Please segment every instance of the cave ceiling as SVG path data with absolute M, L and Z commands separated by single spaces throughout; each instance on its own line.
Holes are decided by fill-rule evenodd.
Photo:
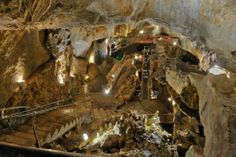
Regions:
M 235 37 L 236 26 L 234 25 L 236 17 L 235 10 L 235 1 L 231 0 L 220 0 L 216 1 L 212 0 L 209 1 L 205 0 L 198 1 L 192 0 L 184 2 L 180 0 L 135 0 L 109 0 L 111 1 L 102 0 L 98 1 L 94 0 L 73 0 L 69 1 L 63 0 L 18 0 L 4 0 L 0 2 L 0 29 L 37 29 L 60 28 L 83 27 L 99 25 L 106 25 L 111 26 L 120 23 L 135 23 L 141 20 L 149 20 L 155 23 L 159 23 L 167 25 L 173 32 L 179 32 L 201 43 L 206 44 L 207 48 L 228 52 L 235 51 L 235 45 L 236 35 Z

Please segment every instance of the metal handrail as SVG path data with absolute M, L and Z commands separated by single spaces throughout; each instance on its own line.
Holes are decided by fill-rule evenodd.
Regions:
M 64 105 L 60 105 L 61 102 L 65 102 L 67 101 L 72 102 L 72 99 L 73 97 L 78 95 L 78 92 L 75 93 L 77 94 L 73 94 L 70 98 L 66 99 L 64 99 L 49 103 L 45 105 L 39 105 L 39 107 L 35 108 L 31 108 L 27 106 L 17 106 L 4 108 L 0 108 L 1 115 L 0 117 L 0 121 L 3 120 L 9 119 L 12 118 L 24 117 L 28 116 L 32 116 L 32 113 L 36 112 L 37 114 L 40 113 L 40 114 L 43 113 L 53 110 L 54 110 L 54 106 L 55 104 L 58 109 L 58 106 L 66 106 L 63 104 Z M 10 110 L 15 110 L 17 109 L 30 109 L 28 110 L 19 112 L 11 114 L 9 117 L 9 115 L 5 116 L 4 113 L 5 111 Z M 41 112 L 38 112 L 38 110 L 41 110 Z
M 71 98 L 67 98 L 69 99 L 60 100 L 53 102 L 49 103 L 45 105 L 40 106 L 36 108 L 32 108 L 29 110 L 23 111 L 18 113 L 12 114 L 15 115 L 21 114 L 29 112 L 35 112 L 33 111 L 38 110 L 42 108 L 42 109 L 45 108 L 49 108 L 47 107 L 52 106 L 61 102 L 64 102 L 68 100 L 71 100 Z
M 68 99 L 61 100 L 50 103 L 36 108 L 32 108 L 29 110 L 24 111 L 16 113 L 14 113 L 10 115 L 0 117 L 0 121 L 3 120 L 5 120 L 13 118 L 20 118 L 32 116 L 41 114 L 54 110 L 58 109 L 58 108 L 72 105 L 74 104 L 71 104 L 73 99 L 72 98 L 68 98 Z M 61 104 L 59 103 L 63 102 L 65 103 L 66 104 Z M 86 100 L 82 102 L 86 102 L 89 100 Z M 64 102 L 68 102 L 69 103 L 66 103 Z
M 11 110 L 20 109 L 31 108 L 27 106 L 14 106 L 14 107 L 0 108 L 0 112 L 3 111 Z
M 0 152 L 0 156 L 10 157 L 15 156 L 19 156 L 19 154 L 20 154 L 25 157 L 39 157 L 43 156 L 52 157 L 89 157 L 102 157 L 111 156 L 109 155 L 90 155 L 78 153 L 65 152 L 56 150 L 49 149 L 37 148 L 29 146 L 21 146 L 4 142 L 0 142 L 0 148 L 1 146 Z
M 50 103 L 43 106 L 41 106 L 37 108 L 33 108 L 29 110 L 17 113 L 15 113 L 11 115 L 0 117 L 0 121 L 5 120 L 11 119 L 14 118 L 33 117 L 31 116 L 43 114 L 57 109 L 62 107 L 71 106 L 75 104 L 72 104 L 73 100 L 72 98 L 68 98 L 68 99 L 60 100 Z M 68 103 L 62 105 L 62 104 L 59 103 L 61 102 L 68 102 Z M 81 103 L 87 102 L 89 100 L 85 100 L 80 102 Z M 67 101 L 69 100 L 69 102 Z M 51 104 L 51 108 L 50 106 Z M 53 106 L 54 105 L 56 106 Z M 43 109 L 44 108 L 46 109 Z M 39 110 L 40 109 L 42 110 Z
M 20 118 L 32 116 L 42 114 L 53 110 L 58 109 L 58 106 L 56 106 L 54 107 L 48 108 L 44 110 L 41 110 L 28 113 L 20 114 L 22 113 L 14 114 L 9 116 L 5 116 L 1 118 L 0 119 L 0 120 L 4 120 L 14 118 Z M 70 106 L 68 104 L 66 105 L 61 106 L 59 107 Z

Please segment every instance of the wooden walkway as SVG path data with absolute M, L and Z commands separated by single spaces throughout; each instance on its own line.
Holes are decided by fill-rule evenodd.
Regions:
M 17 128 L 7 133 L 0 135 L 0 142 L 10 143 L 22 146 L 38 146 L 40 147 L 51 142 L 56 140 L 70 130 L 75 127 L 81 127 L 82 124 L 87 124 L 92 122 L 93 129 L 97 129 L 102 124 L 103 120 L 110 118 L 113 116 L 118 114 L 118 112 L 107 109 L 101 108 L 97 108 L 89 101 L 82 102 L 84 103 L 77 102 L 73 105 L 65 106 L 43 114 L 38 115 L 35 117 L 30 117 L 25 123 L 21 125 Z M 92 121 L 93 118 L 93 123 Z
M 36 142 L 40 146 L 41 146 L 54 140 L 55 140 L 67 132 L 74 127 L 78 125 L 82 125 L 84 123 L 88 123 L 92 116 L 91 112 L 89 110 L 91 109 L 86 105 L 77 104 L 75 105 L 60 108 L 56 110 L 51 111 L 44 114 L 39 115 L 35 117 L 32 117 L 26 121 L 23 125 L 19 126 L 18 128 L 0 136 L 0 141 L 6 142 L 7 143 L 11 143 L 24 146 L 36 146 Z

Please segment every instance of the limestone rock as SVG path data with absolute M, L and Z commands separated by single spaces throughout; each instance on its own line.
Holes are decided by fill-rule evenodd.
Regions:
M 106 140 L 102 147 L 103 151 L 106 152 L 111 153 L 118 152 L 120 149 L 121 148 L 124 146 L 125 142 L 125 138 L 123 136 L 115 135 L 110 135 Z
M 105 126 L 94 132 L 95 136 L 92 135 L 86 147 L 82 149 L 89 150 L 94 150 L 95 147 L 97 151 L 100 146 L 104 152 L 113 156 L 125 156 L 129 157 L 136 156 L 145 157 L 147 154 L 155 156 L 166 157 L 178 157 L 174 149 L 171 144 L 171 135 L 162 129 L 158 121 L 158 114 L 152 115 L 154 116 L 149 117 L 143 114 L 141 115 L 135 111 L 130 111 L 132 112 L 127 112 L 123 113 L 120 117 L 115 118 L 115 122 L 111 122 L 111 120 L 107 123 L 105 123 Z
M 52 61 L 48 63 L 41 67 L 37 70 L 26 80 L 25 84 L 25 88 L 20 87 L 17 92 L 16 90 L 13 95 L 9 100 L 6 105 L 13 106 L 22 105 L 26 105 L 31 107 L 35 107 L 39 105 L 43 105 L 54 101 L 62 99 L 68 96 L 68 91 L 69 91 L 68 87 L 63 87 L 58 83 L 57 78 L 53 73 L 54 69 L 54 64 L 56 64 Z
M 88 70 L 87 75 L 88 75 L 90 80 L 92 80 L 97 77 L 100 73 L 98 67 L 94 64 L 89 64 L 88 68 L 87 72 Z
M 131 56 L 127 56 L 127 59 L 124 60 L 116 63 L 108 74 L 107 77 L 108 83 L 108 87 L 112 87 L 114 93 L 114 97 L 121 102 L 125 102 L 131 99 L 134 93 L 135 93 L 135 89 L 137 84 L 138 77 L 136 76 L 135 75 L 135 67 L 133 67 L 132 62 L 133 58 L 128 58 Z
M 185 157 L 203 157 L 203 151 L 201 147 L 196 146 L 192 145 L 186 153 Z
M 37 30 L 23 31 L 1 31 L 1 37 L 0 52 L 1 56 L 0 63 L 0 74 L 1 72 L 0 81 L 0 103 L 1 105 L 5 104 L 12 95 L 19 85 L 23 85 L 25 83 L 23 81 L 27 79 L 31 74 L 33 72 L 41 65 L 47 61 L 48 61 L 50 55 L 47 50 L 44 46 L 42 41 L 44 40 L 44 33 Z
M 195 85 L 199 94 L 199 112 L 201 119 L 201 121 L 204 127 L 204 132 L 206 139 L 204 150 L 204 156 L 222 156 L 233 157 L 236 153 L 234 148 L 236 147 L 236 141 L 234 140 L 236 136 L 235 123 L 234 124 L 236 112 L 235 106 L 236 100 L 236 92 L 232 89 L 236 86 L 235 77 L 226 80 L 224 75 L 213 76 L 209 74 L 205 77 L 194 75 L 191 76 L 191 80 Z M 227 88 L 227 90 L 221 90 Z
M 181 111 L 177 109 L 177 107 L 176 106 L 175 111 L 173 133 L 173 141 L 174 141 L 176 145 L 178 145 L 183 149 L 188 149 L 190 146 L 195 144 L 196 145 L 203 147 L 204 145 L 204 138 L 201 134 L 200 136 L 200 124 L 197 120 L 196 118 L 187 116 L 182 113 L 181 112 Z

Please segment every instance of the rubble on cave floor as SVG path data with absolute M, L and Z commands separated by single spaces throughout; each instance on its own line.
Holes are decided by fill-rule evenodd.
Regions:
M 178 157 L 176 149 L 172 142 L 172 135 L 161 128 L 160 124 L 160 120 L 158 115 L 158 111 L 153 115 L 140 114 L 136 111 L 128 111 L 123 113 L 115 118 L 111 118 L 111 120 L 103 123 L 99 128 L 90 135 L 89 135 L 88 139 L 84 138 L 82 142 L 79 142 L 78 136 L 79 132 L 76 136 L 76 131 L 71 131 L 67 137 L 63 137 L 59 142 L 51 144 L 51 146 L 61 150 L 88 154 L 99 155 L 123 156 L 136 157 L 149 157 L 153 156 L 164 157 Z

